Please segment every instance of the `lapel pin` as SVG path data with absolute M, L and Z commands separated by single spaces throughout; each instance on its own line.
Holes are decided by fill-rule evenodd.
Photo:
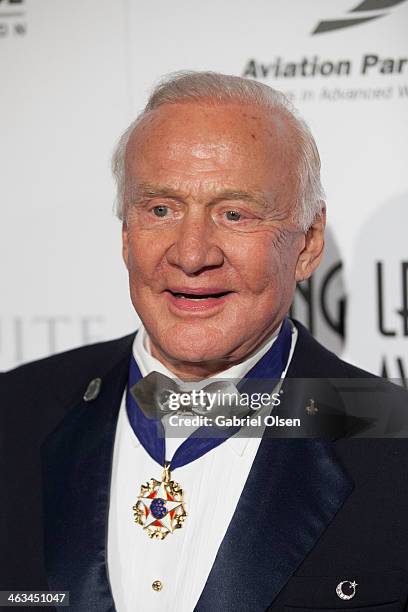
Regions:
M 315 400 L 311 398 L 309 401 L 309 404 L 306 406 L 305 411 L 306 411 L 308 415 L 313 415 L 317 414 L 319 410 L 317 406 L 315 404 Z
M 339 598 L 343 600 L 350 600 L 355 596 L 356 592 L 356 587 L 359 585 L 354 581 L 345 580 L 339 583 L 336 588 L 336 593 Z
M 89 383 L 85 392 L 83 396 L 83 400 L 87 402 L 95 400 L 98 396 L 100 392 L 102 382 L 101 378 L 93 378 Z

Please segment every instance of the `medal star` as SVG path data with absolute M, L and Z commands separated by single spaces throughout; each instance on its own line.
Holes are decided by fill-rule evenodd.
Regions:
M 171 480 L 170 474 L 169 465 L 165 465 L 161 482 L 153 478 L 148 482 L 141 486 L 140 492 L 136 503 L 133 507 L 134 519 L 136 523 L 140 525 L 150 538 L 162 540 L 169 534 L 181 528 L 187 515 L 184 505 L 183 498 L 183 492 L 178 483 Z
M 154 493 L 154 497 L 139 497 L 139 501 L 141 501 L 148 510 L 148 514 L 144 526 L 146 528 L 155 523 L 159 522 L 167 529 L 172 532 L 174 531 L 173 526 L 173 511 L 183 505 L 181 501 L 176 501 L 168 499 L 169 495 L 166 489 L 165 483 L 161 482 Z M 162 518 L 155 517 L 150 509 L 151 504 L 159 499 L 162 500 L 166 513 Z

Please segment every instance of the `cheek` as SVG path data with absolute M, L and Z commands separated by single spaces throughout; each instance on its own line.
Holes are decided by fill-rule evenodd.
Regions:
M 262 312 L 283 303 L 291 302 L 296 285 L 295 280 L 296 264 L 299 252 L 299 246 L 290 234 L 282 244 L 276 244 L 275 237 L 270 232 L 241 239 L 239 246 L 231 257 L 234 269 L 238 272 L 243 288 L 251 302 L 251 307 Z
M 232 255 L 233 266 L 240 276 L 242 281 L 249 291 L 258 294 L 270 290 L 280 284 L 280 280 L 286 267 L 286 262 L 282 259 L 282 255 L 271 243 L 271 238 L 267 236 L 261 240 L 242 240 L 238 247 Z
M 146 236 L 144 232 L 129 232 L 128 241 L 128 255 L 127 266 L 133 282 L 139 282 L 145 279 L 152 277 L 162 257 L 162 250 L 160 247 L 160 241 L 153 239 L 151 235 Z

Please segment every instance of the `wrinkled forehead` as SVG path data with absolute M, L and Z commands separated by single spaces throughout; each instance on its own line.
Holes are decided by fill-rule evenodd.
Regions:
M 204 200 L 215 196 L 226 189 L 238 191 L 248 191 L 274 195 L 277 205 L 292 206 L 297 199 L 298 190 L 296 136 L 289 120 L 282 111 L 235 103 L 222 104 L 185 103 L 181 104 L 166 104 L 147 114 L 136 127 L 129 140 L 126 152 L 126 200 L 133 200 L 141 184 L 172 188 L 184 193 L 199 194 Z
M 203 101 L 193 103 L 189 102 L 173 104 L 165 104 L 145 115 L 135 128 L 129 139 L 126 154 L 126 161 L 131 164 L 139 158 L 161 155 L 170 159 L 187 154 L 200 159 L 209 156 L 219 156 L 221 161 L 228 153 L 232 162 L 233 156 L 250 158 L 254 156 L 265 158 L 266 164 L 268 156 L 289 160 L 296 157 L 297 149 L 296 137 L 290 116 L 285 114 L 283 110 L 267 108 L 256 105 L 231 102 L 220 104 Z

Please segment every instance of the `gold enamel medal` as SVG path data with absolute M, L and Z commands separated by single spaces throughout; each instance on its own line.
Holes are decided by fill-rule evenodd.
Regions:
M 165 464 L 162 479 L 163 480 L 159 481 L 153 478 L 145 484 L 141 485 L 140 493 L 133 508 L 135 522 L 143 527 L 147 534 L 152 539 L 157 539 L 162 540 L 169 534 L 182 527 L 184 521 L 187 515 L 183 501 L 183 492 L 179 484 L 171 480 L 170 469 L 170 464 Z

